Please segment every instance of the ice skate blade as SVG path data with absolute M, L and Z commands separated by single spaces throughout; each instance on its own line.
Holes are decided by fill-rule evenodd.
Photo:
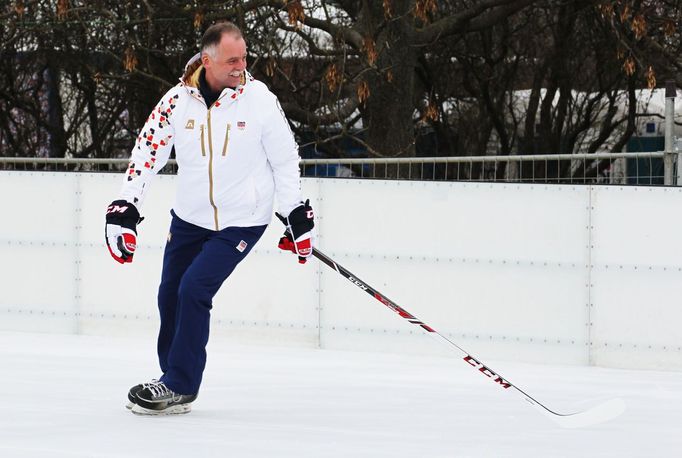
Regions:
M 162 410 L 157 410 L 147 409 L 136 404 L 132 406 L 131 412 L 137 415 L 152 416 L 174 415 L 185 414 L 191 412 L 191 403 L 186 403 L 172 406 Z

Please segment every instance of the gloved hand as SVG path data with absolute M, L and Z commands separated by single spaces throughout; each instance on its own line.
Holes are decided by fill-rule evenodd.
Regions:
M 106 215 L 105 238 L 111 256 L 118 262 L 122 264 L 132 262 L 134 253 L 136 249 L 136 226 L 142 220 L 136 207 L 132 204 L 124 200 L 116 200 L 109 205 Z
M 281 250 L 290 251 L 298 255 L 299 263 L 304 264 L 313 253 L 312 230 L 314 227 L 314 214 L 308 200 L 292 210 L 286 219 L 277 212 L 276 215 L 286 227 L 284 235 L 280 238 L 278 246 Z

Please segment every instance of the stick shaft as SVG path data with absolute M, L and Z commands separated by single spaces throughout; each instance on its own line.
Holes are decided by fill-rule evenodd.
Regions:
M 529 403 L 542 411 L 545 415 L 562 416 L 566 416 L 566 414 L 561 414 L 551 410 L 516 386 L 504 378 L 454 342 L 448 339 L 433 328 L 420 320 L 416 317 L 356 276 L 347 269 L 342 266 L 316 248 L 313 248 L 313 256 L 334 270 L 347 279 L 356 286 L 364 291 L 409 322 L 419 327 L 425 332 L 440 342 L 448 345 L 451 349 L 454 348 L 460 353 L 463 361 L 489 378 L 504 389 L 510 389 L 520 395 Z

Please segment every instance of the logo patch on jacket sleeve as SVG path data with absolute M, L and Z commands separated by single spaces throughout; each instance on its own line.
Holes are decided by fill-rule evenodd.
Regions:
M 246 127 L 246 122 L 244 121 L 238 121 L 237 124 L 237 128 L 240 130 L 244 130 Z
M 189 119 L 186 124 L 185 127 L 185 129 L 194 129 L 194 119 Z
M 241 240 L 239 244 L 236 247 L 236 249 L 240 252 L 244 252 L 247 246 L 247 243 L 243 240 Z

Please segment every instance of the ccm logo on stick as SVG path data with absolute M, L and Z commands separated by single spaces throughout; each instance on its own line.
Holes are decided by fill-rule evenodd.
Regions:
M 351 276 L 349 276 L 348 279 L 357 286 L 366 291 L 368 288 L 366 285 L 358 280 Z
M 481 363 L 472 357 L 468 355 L 463 358 L 467 363 L 476 368 L 482 373 L 488 377 L 493 378 L 495 382 L 500 384 L 504 389 L 508 388 L 512 385 L 503 379 Z

